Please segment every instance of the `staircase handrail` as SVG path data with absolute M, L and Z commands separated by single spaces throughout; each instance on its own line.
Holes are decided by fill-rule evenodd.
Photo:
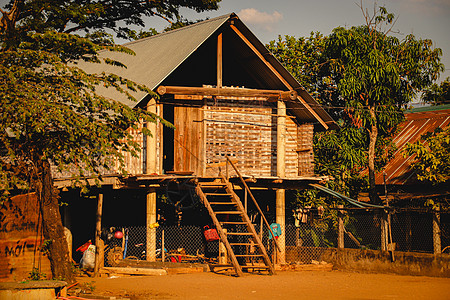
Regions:
M 262 218 L 264 223 L 267 227 L 271 234 L 273 238 L 273 240 L 277 249 L 281 252 L 281 248 L 278 244 L 274 234 L 266 218 L 251 191 L 241 174 L 235 165 L 229 158 L 228 155 L 226 158 L 228 163 L 232 166 L 249 195 L 256 207 Z

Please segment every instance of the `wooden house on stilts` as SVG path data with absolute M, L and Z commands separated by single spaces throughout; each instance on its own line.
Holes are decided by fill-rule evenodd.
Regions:
M 273 273 L 273 266 L 246 213 L 246 209 L 234 190 L 243 189 L 250 202 L 252 197 L 248 189 L 256 188 L 276 191 L 276 221 L 284 229 L 285 219 L 285 189 L 302 189 L 310 183 L 316 183 L 324 179 L 314 175 L 312 142 L 314 130 L 324 130 L 337 126 L 324 109 L 314 100 L 251 32 L 234 13 L 126 44 L 136 55 L 108 52 L 103 54 L 126 64 L 126 69 L 104 64 L 82 64 L 83 69 L 91 73 L 108 72 L 119 75 L 145 85 L 159 94 L 159 100 L 145 94 L 137 95 L 139 102 L 130 104 L 144 107 L 173 124 L 175 129 L 156 124 L 142 124 L 151 130 L 153 137 L 144 137 L 141 133 L 136 133 L 136 141 L 141 144 L 143 150 L 138 157 L 127 157 L 127 176 L 104 175 L 104 185 L 112 185 L 116 188 L 143 189 L 147 191 L 147 260 L 154 260 L 155 246 L 154 230 L 148 226 L 156 221 L 156 193 L 158 189 L 167 188 L 173 181 L 189 180 L 208 211 L 228 252 L 228 256 L 238 275 L 247 267 L 233 250 L 235 246 L 243 246 L 242 243 L 233 243 L 232 234 L 248 235 L 250 241 L 260 249 L 255 256 L 260 257 L 269 273 Z M 278 241 L 279 250 L 278 263 L 284 263 L 284 237 L 282 233 Z M 230 230 L 226 236 L 224 228 L 239 225 L 240 231 Z M 69 183 L 62 178 L 56 181 L 57 186 L 61 187 Z

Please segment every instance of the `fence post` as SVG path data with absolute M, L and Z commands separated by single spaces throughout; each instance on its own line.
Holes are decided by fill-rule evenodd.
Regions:
M 387 251 L 388 249 L 388 228 L 387 213 L 383 210 L 381 213 L 380 225 L 381 229 L 381 250 L 383 251 Z
M 339 210 L 338 211 L 338 249 L 344 249 L 344 231 L 343 212 L 343 205 L 338 205 Z
M 434 254 L 441 254 L 441 239 L 440 220 L 440 212 L 439 214 L 440 208 L 438 207 L 434 210 L 433 215 L 433 242 Z
M 161 257 L 163 264 L 165 261 L 165 234 L 164 229 L 162 229 L 161 238 Z

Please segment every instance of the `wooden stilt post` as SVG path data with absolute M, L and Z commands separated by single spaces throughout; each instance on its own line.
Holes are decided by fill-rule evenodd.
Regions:
M 153 224 L 156 223 L 156 191 L 152 190 L 147 194 L 146 200 L 147 198 L 147 216 L 146 221 L 147 225 L 146 230 L 146 261 L 156 261 L 156 228 L 153 227 Z
M 156 261 L 156 230 L 153 226 L 156 222 L 156 214 L 157 210 L 156 203 L 156 191 L 152 189 L 147 193 L 146 200 L 146 261 Z M 157 173 L 157 157 L 156 153 L 157 143 L 156 136 L 157 138 L 157 123 L 146 123 L 147 128 L 152 132 L 153 136 L 151 137 L 147 136 L 146 149 L 146 168 L 145 173 L 148 174 Z M 152 98 L 147 105 L 147 111 L 157 114 L 156 100 Z
M 285 154 L 286 132 L 286 107 L 285 102 L 281 101 L 277 102 L 278 109 L 277 116 L 278 114 L 277 123 L 277 176 L 282 180 L 285 176 Z M 280 224 L 281 230 L 281 234 L 277 241 L 281 249 L 279 255 L 277 255 L 278 259 L 278 263 L 283 264 L 285 263 L 285 205 L 285 189 L 277 189 L 276 192 L 276 223 Z
M 344 249 L 345 246 L 344 241 L 344 231 L 343 212 L 343 205 L 338 205 L 339 210 L 338 211 L 338 249 Z
M 440 220 L 440 212 L 439 214 L 440 209 L 441 208 L 437 207 L 434 212 L 433 215 L 433 242 L 434 254 L 440 254 L 442 253 L 441 244 L 441 239 Z
M 102 239 L 101 238 L 101 224 L 102 214 L 103 198 L 103 194 L 99 194 L 98 197 L 98 201 L 96 217 L 95 243 L 96 249 L 95 254 L 94 277 L 98 277 L 99 275 L 99 271 L 104 265 L 104 244 Z

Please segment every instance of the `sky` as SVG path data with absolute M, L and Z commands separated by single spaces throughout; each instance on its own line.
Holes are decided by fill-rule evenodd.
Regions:
M 290 35 L 298 37 L 309 36 L 311 32 L 320 32 L 325 35 L 330 34 L 333 28 L 340 26 L 349 27 L 363 24 L 364 20 L 361 10 L 361 0 L 221 0 L 219 10 L 201 13 L 186 9 L 182 10 L 183 16 L 191 20 L 211 18 L 235 12 L 253 33 L 265 44 L 279 36 Z M 374 4 L 385 7 L 398 17 L 394 30 L 401 32 L 396 36 L 401 38 L 408 34 L 413 34 L 418 38 L 431 39 L 436 47 L 442 48 L 443 54 L 441 58 L 447 69 L 440 77 L 439 82 L 450 76 L 450 0 L 387 0 L 375 2 L 371 0 L 362 0 L 362 6 L 373 12 Z M 168 25 L 167 21 L 155 17 L 147 19 L 146 28 L 153 27 L 159 31 Z M 0 0 L 0 6 L 3 7 L 7 0 Z

